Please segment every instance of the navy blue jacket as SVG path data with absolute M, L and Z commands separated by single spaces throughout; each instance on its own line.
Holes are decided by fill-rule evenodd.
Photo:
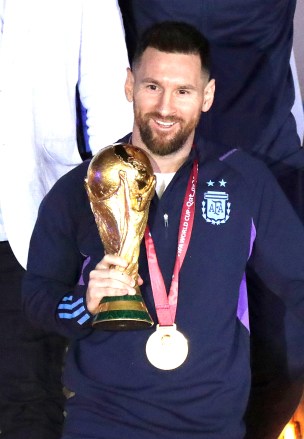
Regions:
M 79 396 L 100 407 L 100 436 L 109 439 L 128 438 L 139 439 L 202 439 L 241 439 L 244 434 L 242 419 L 246 407 L 250 385 L 249 346 L 249 332 L 242 317 L 246 316 L 244 278 L 245 267 L 250 264 L 268 286 L 272 288 L 300 318 L 304 320 L 304 230 L 274 178 L 262 163 L 238 150 L 219 156 L 219 146 L 207 142 L 191 152 L 189 158 L 175 175 L 160 200 L 155 195 L 150 206 L 149 224 L 156 248 L 159 263 L 168 290 L 175 260 L 179 222 L 183 200 L 194 157 L 199 156 L 199 173 L 194 224 L 191 240 L 181 271 L 176 323 L 189 341 L 189 354 L 185 363 L 173 371 L 162 371 L 155 368 L 148 362 L 145 353 L 145 343 L 154 329 L 122 332 L 106 332 L 91 328 L 92 317 L 86 308 L 85 294 L 89 273 L 103 256 L 103 249 L 84 187 L 84 182 L 89 162 L 85 162 L 59 180 L 43 201 L 32 238 L 23 292 L 25 312 L 33 323 L 71 338 L 64 379 L 65 385 Z M 153 318 L 157 322 L 152 295 L 145 249 L 142 244 L 139 262 L 139 272 L 144 281 L 141 291 Z M 213 191 L 225 194 L 227 199 L 224 214 L 218 222 L 212 208 Z M 164 220 L 164 213 L 168 214 L 168 225 Z M 240 291 L 244 300 L 240 304 Z

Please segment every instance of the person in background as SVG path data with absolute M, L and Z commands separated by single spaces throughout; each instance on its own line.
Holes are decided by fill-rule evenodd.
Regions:
M 108 145 L 114 134 L 130 129 L 132 125 L 132 108 L 126 104 L 123 92 L 124 74 L 128 61 L 120 12 L 116 1 L 82 0 L 0 0 L 0 126 L 0 334 L 0 430 L 2 439 L 56 439 L 60 437 L 63 420 L 63 402 L 61 376 L 66 339 L 52 333 L 39 329 L 25 320 L 21 304 L 21 282 L 26 264 L 30 238 L 41 200 L 61 176 L 81 162 L 76 139 L 76 86 L 83 106 L 86 110 L 90 146 L 93 153 Z
M 266 284 L 275 291 L 302 322 L 304 318 L 304 228 L 273 176 L 264 164 L 241 150 L 200 138 L 194 146 L 195 129 L 203 112 L 207 112 L 213 104 L 215 81 L 209 75 L 209 57 L 208 42 L 198 30 L 186 23 L 164 22 L 148 28 L 141 38 L 126 79 L 125 92 L 129 102 L 133 102 L 134 116 L 133 132 L 120 139 L 142 149 L 148 156 L 157 179 L 157 192 L 151 201 L 148 225 L 139 255 L 139 270 L 142 295 L 156 325 L 145 330 L 105 331 L 91 326 L 102 297 L 134 295 L 135 279 L 113 267 L 126 268 L 127 262 L 119 256 L 104 253 L 84 183 L 90 161 L 85 162 L 59 180 L 43 201 L 32 237 L 23 289 L 24 311 L 32 322 L 47 330 L 55 331 L 71 339 L 63 381 L 72 394 L 66 405 L 67 415 L 62 439 L 115 439 L 119 437 L 137 439 L 220 439 L 243 439 L 245 432 L 244 417 L 250 389 L 250 360 L 248 314 L 245 271 L 250 265 Z M 129 161 L 122 147 L 116 144 L 113 148 L 122 161 Z M 140 172 L 140 183 L 145 174 Z
M 292 112 L 295 96 L 292 73 L 290 63 L 293 40 L 293 22 L 296 0 L 276 1 L 248 0 L 245 8 L 242 0 L 215 1 L 201 0 L 173 0 L 169 1 L 153 0 L 119 0 L 123 17 L 130 60 L 132 61 L 135 45 L 142 31 L 154 23 L 166 20 L 183 20 L 201 30 L 210 42 L 211 72 L 216 81 L 217 91 L 214 104 L 208 113 L 203 113 L 196 132 L 196 138 L 224 142 L 232 147 L 240 148 L 263 160 L 275 176 L 298 214 L 304 220 L 303 176 L 304 152 L 302 147 L 304 119 L 302 107 L 297 110 L 297 126 Z M 254 272 L 247 272 L 250 304 L 250 311 L 253 382 L 251 398 L 247 414 L 247 439 L 276 439 L 298 405 L 303 389 L 304 353 L 302 346 L 304 334 L 303 324 L 291 314 L 276 294 L 266 288 Z

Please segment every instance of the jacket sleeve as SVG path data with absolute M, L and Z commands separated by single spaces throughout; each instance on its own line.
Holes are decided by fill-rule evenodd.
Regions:
M 32 235 L 28 259 L 27 271 L 23 283 L 23 304 L 25 313 L 32 323 L 50 331 L 57 332 L 67 337 L 80 337 L 88 334 L 91 330 L 92 315 L 87 310 L 85 297 L 86 289 L 82 281 L 82 269 L 85 259 L 78 249 L 77 240 L 77 224 L 82 211 L 81 199 L 66 191 L 65 182 L 70 180 L 69 174 L 58 181 L 42 202 L 35 227 Z M 74 185 L 76 194 L 78 185 Z
M 86 121 L 89 138 L 89 145 L 93 154 L 105 147 L 132 130 L 133 122 L 133 113 L 132 106 L 125 97 L 124 88 L 127 73 L 128 61 L 124 32 L 120 11 L 116 0 L 105 1 L 95 0 L 83 0 L 82 29 L 79 68 L 79 93 L 81 102 L 86 111 Z
M 254 224 L 256 228 L 256 237 L 251 257 L 249 261 L 249 268 L 253 270 L 272 291 L 277 294 L 294 313 L 304 321 L 304 227 L 277 182 L 269 171 L 266 168 L 264 174 L 256 185 L 255 206 Z

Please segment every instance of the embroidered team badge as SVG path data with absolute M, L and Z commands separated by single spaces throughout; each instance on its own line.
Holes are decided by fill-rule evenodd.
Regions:
M 204 219 L 212 224 L 217 225 L 221 224 L 226 223 L 229 218 L 231 209 L 231 203 L 227 200 L 229 200 L 229 196 L 226 192 L 216 191 L 208 191 L 204 193 L 204 200 L 202 203 L 202 214 Z

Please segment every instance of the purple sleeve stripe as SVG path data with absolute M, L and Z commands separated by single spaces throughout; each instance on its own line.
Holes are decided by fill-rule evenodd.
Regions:
M 237 311 L 237 316 L 241 322 L 247 329 L 249 332 L 250 330 L 249 318 L 248 299 L 247 290 L 246 277 L 244 272 L 243 277 L 240 286 L 239 293 L 239 297 Z M 249 260 L 250 254 L 251 256 L 254 241 L 256 237 L 256 229 L 253 220 L 252 221 L 250 243 L 250 245 L 248 258 Z

